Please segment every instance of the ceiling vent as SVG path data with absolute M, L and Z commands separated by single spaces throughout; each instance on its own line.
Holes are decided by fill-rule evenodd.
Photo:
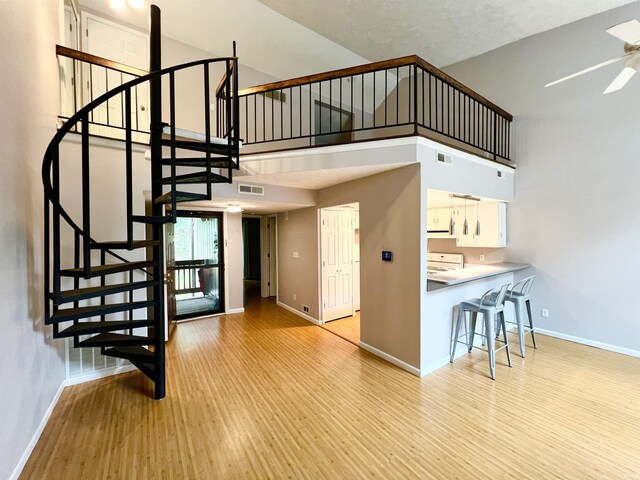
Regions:
M 452 164 L 452 157 L 441 152 L 437 152 L 437 162 L 440 163 L 450 165 Z
M 262 186 L 251 185 L 239 184 L 238 187 L 238 193 L 240 194 L 253 195 L 263 196 L 264 194 L 264 187 Z

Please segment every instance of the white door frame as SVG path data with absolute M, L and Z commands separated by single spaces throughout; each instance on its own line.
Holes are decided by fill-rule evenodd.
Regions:
M 322 214 L 323 210 L 339 210 L 351 212 L 351 219 L 350 224 L 352 229 L 350 234 L 353 236 L 354 213 L 354 209 L 345 205 L 338 205 L 336 206 L 332 206 L 320 208 L 318 210 L 318 304 L 319 320 L 321 324 L 331 320 L 326 320 L 326 314 L 323 301 L 324 297 L 323 284 L 323 273 L 322 238 L 322 232 L 323 228 L 322 223 Z M 349 315 L 355 314 L 353 299 L 353 237 L 351 240 L 350 246 L 352 250 L 351 257 L 351 310 Z
M 268 255 L 271 254 L 275 259 L 275 293 L 276 299 L 278 294 L 278 266 L 277 243 L 277 215 L 274 214 L 260 216 L 261 220 L 261 296 L 264 298 L 272 297 L 270 285 L 271 277 L 266 273 L 270 273 L 270 259 Z M 274 236 L 275 240 L 273 245 L 270 244 L 270 230 L 268 227 L 268 223 L 271 218 L 274 222 Z M 271 246 L 270 250 L 267 246 Z

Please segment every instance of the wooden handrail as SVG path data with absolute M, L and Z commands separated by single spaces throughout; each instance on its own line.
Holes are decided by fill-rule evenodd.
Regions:
M 310 75 L 295 78 L 242 89 L 237 93 L 241 96 L 294 87 L 354 75 L 369 73 L 390 68 L 406 66 L 415 64 L 426 71 L 497 113 L 509 121 L 513 121 L 513 116 L 487 99 L 431 64 L 416 55 L 411 55 L 372 63 Z
M 136 76 L 143 76 L 148 74 L 149 72 L 138 68 L 123 64 L 94 55 L 59 45 L 56 45 L 56 54 L 62 56 L 89 63 Z

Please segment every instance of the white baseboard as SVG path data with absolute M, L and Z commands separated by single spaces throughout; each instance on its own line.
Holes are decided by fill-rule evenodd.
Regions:
M 54 409 L 65 387 L 67 386 L 66 381 L 63 381 L 46 411 L 32 438 L 15 468 L 8 480 L 17 480 L 26 464 L 47 424 Z
M 536 328 L 534 332 L 573 342 L 622 354 L 638 358 L 640 358 L 640 351 L 596 341 L 569 335 L 562 333 L 544 329 Z
M 232 314 L 244 313 L 245 311 L 246 310 L 242 307 L 243 308 L 230 309 L 225 312 L 225 314 L 229 315 Z
M 380 357 L 397 366 L 417 376 L 421 375 L 420 369 L 413 366 L 376 348 L 361 341 L 358 346 L 360 347 L 379 357 Z
M 65 385 L 70 386 L 88 382 L 115 375 L 132 371 L 137 370 L 135 366 L 131 364 L 127 364 L 119 366 L 113 367 L 103 369 L 84 375 L 73 377 L 67 379 Z
M 285 304 L 279 301 L 277 301 L 277 305 L 295 314 L 316 325 L 320 325 L 321 323 L 320 321 L 316 319 Z
M 425 367 L 421 368 L 420 372 L 420 376 L 423 377 L 437 370 L 450 363 L 450 355 L 445 356 L 437 361 L 430 364 Z M 464 344 L 459 344 L 456 350 L 456 355 L 454 356 L 454 360 L 468 353 L 468 351 Z M 482 337 L 474 337 L 474 346 L 482 346 Z M 516 325 L 507 324 L 507 331 L 512 331 L 516 329 Z M 510 350 L 511 352 L 513 348 L 513 343 L 509 342 Z

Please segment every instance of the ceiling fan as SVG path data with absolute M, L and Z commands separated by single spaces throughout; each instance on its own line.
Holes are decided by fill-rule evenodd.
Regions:
M 606 89 L 603 93 L 608 94 L 616 91 L 622 89 L 638 70 L 640 67 L 640 22 L 634 19 L 614 26 L 606 30 L 606 32 L 625 42 L 624 48 L 625 54 L 580 71 L 545 85 L 547 87 L 554 85 L 590 72 L 622 60 L 626 59 L 625 66 Z

